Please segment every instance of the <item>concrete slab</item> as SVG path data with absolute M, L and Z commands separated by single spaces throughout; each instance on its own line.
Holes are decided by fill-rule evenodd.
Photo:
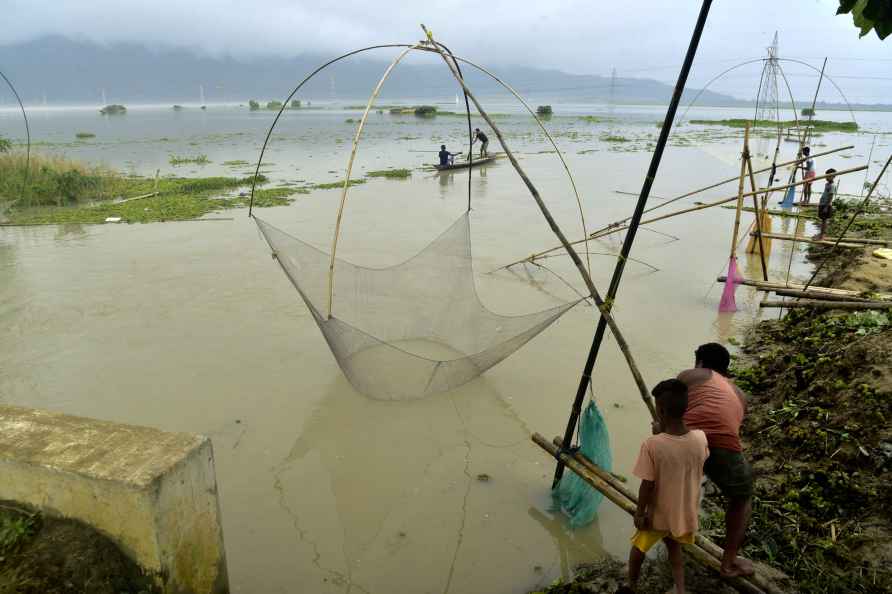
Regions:
M 50 513 L 83 521 L 108 535 L 153 576 L 166 594 L 223 594 L 229 591 L 212 447 L 207 436 L 167 433 L 160 430 L 72 416 L 40 410 L 0 405 L 0 499 L 22 501 Z

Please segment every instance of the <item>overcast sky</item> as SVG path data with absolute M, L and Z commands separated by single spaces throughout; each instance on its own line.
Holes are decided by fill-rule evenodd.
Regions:
M 649 77 L 671 82 L 677 74 L 700 4 L 698 0 L 654 0 L 642 2 L 606 2 L 594 0 L 453 0 L 449 2 L 424 2 L 420 0 L 335 1 L 261 0 L 0 0 L 5 27 L 0 28 L 0 45 L 26 41 L 45 35 L 57 34 L 104 43 L 127 41 L 158 47 L 169 46 L 193 48 L 196 52 L 245 58 L 304 53 L 333 53 L 375 43 L 413 41 L 422 37 L 417 23 L 423 22 L 456 53 L 490 65 L 517 64 L 560 69 L 571 73 L 608 74 L 614 66 L 620 76 Z M 828 72 L 854 102 L 892 102 L 892 38 L 881 43 L 873 33 L 860 40 L 849 16 L 835 16 L 837 0 L 715 0 L 691 79 L 692 86 L 702 85 L 719 72 L 743 60 L 763 57 L 776 29 L 780 34 L 780 57 L 802 59 L 819 68 L 823 57 L 829 56 Z M 744 97 L 754 94 L 759 72 L 757 65 L 731 72 L 711 88 Z M 803 66 L 789 63 L 785 65 L 798 97 L 810 95 L 818 76 Z M 830 85 L 821 100 L 838 101 L 839 97 Z

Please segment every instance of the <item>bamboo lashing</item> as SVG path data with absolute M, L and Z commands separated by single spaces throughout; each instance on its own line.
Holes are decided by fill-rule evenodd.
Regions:
M 655 409 L 646 384 L 636 363 L 623 334 L 610 314 L 609 309 L 601 297 L 582 261 L 568 241 L 539 194 L 537 189 L 518 162 L 498 127 L 457 72 L 455 66 L 435 42 L 431 33 L 422 24 L 422 28 L 427 36 L 430 47 L 434 48 L 448 66 L 453 75 L 468 97 L 474 104 L 478 112 L 494 132 L 511 164 L 523 181 L 553 232 L 558 238 L 579 272 L 593 300 L 610 328 L 618 346 L 623 354 L 643 401 L 650 411 L 655 415 Z
M 550 455 L 574 472 L 587 483 L 600 492 L 609 500 L 631 515 L 637 512 L 637 498 L 625 487 L 621 488 L 602 470 L 596 472 L 592 469 L 597 467 L 578 452 L 571 455 L 557 445 L 550 442 L 540 434 L 534 433 L 531 439 Z M 697 535 L 695 545 L 683 545 L 683 551 L 698 563 L 720 572 L 722 549 L 701 535 Z M 757 572 L 754 576 L 731 578 L 727 581 L 741 591 L 753 594 L 781 594 L 783 592 Z
M 642 220 L 640 224 L 648 224 L 664 220 L 692 212 L 723 205 L 739 199 L 737 194 L 720 200 L 683 209 L 649 219 Z M 764 188 L 754 192 L 745 192 L 742 197 L 746 198 L 764 192 L 772 192 L 782 190 L 825 179 L 830 176 L 825 174 L 807 181 L 801 181 L 776 187 Z M 564 246 L 557 246 L 531 255 L 525 258 L 500 267 L 498 270 L 526 262 L 531 262 L 540 257 L 558 250 Z M 612 227 L 608 230 L 603 232 L 596 232 L 589 236 L 589 239 L 598 239 L 614 233 L 628 229 L 627 225 L 626 226 Z M 866 165 L 838 171 L 832 175 L 836 177 L 868 169 Z M 585 240 L 574 240 L 570 245 L 577 245 Z M 745 207 L 742 211 L 748 211 Z
M 832 309 L 859 310 L 867 309 L 871 310 L 878 309 L 892 309 L 892 302 L 886 301 L 834 301 L 812 300 L 800 300 L 796 301 L 771 301 L 769 300 L 760 302 L 760 307 L 767 308 L 799 308 Z

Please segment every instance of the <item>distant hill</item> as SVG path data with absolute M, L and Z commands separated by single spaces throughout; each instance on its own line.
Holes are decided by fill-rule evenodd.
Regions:
M 193 103 L 198 101 L 201 85 L 207 102 L 281 99 L 308 73 L 332 57 L 306 54 L 288 58 L 270 58 L 247 60 L 202 56 L 183 49 L 151 48 L 138 44 L 104 45 L 52 36 L 18 44 L 0 46 L 0 69 L 13 81 L 26 103 L 39 104 L 46 100 L 48 104 L 101 104 L 104 89 L 107 103 Z M 517 66 L 493 67 L 495 73 L 529 99 L 539 102 L 587 103 L 667 104 L 672 92 L 672 85 L 652 79 L 569 74 L 560 71 Z M 334 100 L 355 102 L 366 99 L 396 50 L 383 50 L 350 58 L 327 69 L 307 85 L 298 98 L 305 100 Z M 459 88 L 439 59 L 430 56 L 426 59 L 416 59 L 397 68 L 381 93 L 382 101 L 401 99 L 444 101 L 452 99 Z M 466 79 L 479 96 L 506 98 L 505 92 L 488 77 L 469 67 L 465 67 Z M 698 98 L 698 106 L 751 106 L 753 101 L 706 90 Z M 12 99 L 0 85 L 0 103 L 8 105 Z M 886 105 L 857 105 L 861 109 L 892 109 Z M 700 89 L 687 89 L 683 101 L 689 101 Z M 839 104 L 818 103 L 819 108 L 840 108 Z
M 314 55 L 241 61 L 231 58 L 212 58 L 177 49 L 151 49 L 135 44 L 101 45 L 58 37 L 46 37 L 30 42 L 0 47 L 0 67 L 13 82 L 27 103 L 40 104 L 45 96 L 48 104 L 73 103 L 100 104 L 103 88 L 108 103 L 185 102 L 199 101 L 199 85 L 203 86 L 207 102 L 281 99 L 306 74 L 331 57 Z M 495 69 L 496 73 L 527 97 L 566 101 L 603 102 L 612 98 L 610 77 L 574 75 L 558 71 L 515 66 Z M 395 52 L 384 50 L 365 57 L 351 58 L 335 65 L 309 84 L 300 95 L 300 99 L 319 100 L 366 98 Z M 450 99 L 459 89 L 443 65 L 431 59 L 422 64 L 417 60 L 397 69 L 382 91 L 381 98 Z M 616 78 L 613 82 L 612 99 L 619 103 L 666 103 L 671 95 L 672 86 L 652 79 Z M 480 96 L 502 94 L 501 89 L 489 78 L 467 67 L 467 81 Z M 741 103 L 733 97 L 708 91 L 699 98 L 701 104 L 730 105 Z M 9 98 L 0 90 L 7 104 Z

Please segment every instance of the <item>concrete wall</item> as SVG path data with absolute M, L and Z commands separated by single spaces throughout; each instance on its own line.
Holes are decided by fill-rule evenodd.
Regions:
M 32 409 L 0 405 L 0 499 L 24 502 L 56 515 L 78 519 L 105 533 L 146 570 L 153 574 L 166 594 L 226 594 L 229 590 L 211 441 L 205 436 L 168 433 L 153 429 L 82 418 Z

